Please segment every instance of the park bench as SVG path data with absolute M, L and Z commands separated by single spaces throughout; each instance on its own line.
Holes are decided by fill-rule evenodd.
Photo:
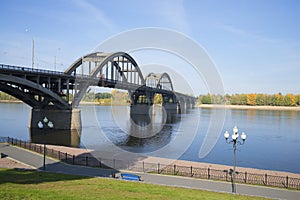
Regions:
M 140 176 L 132 174 L 125 173 L 121 173 L 121 179 L 125 180 L 136 181 L 142 181 Z

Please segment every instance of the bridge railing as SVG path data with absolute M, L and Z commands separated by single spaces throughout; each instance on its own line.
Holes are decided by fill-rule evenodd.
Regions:
M 0 64 L 0 69 L 5 69 L 19 71 L 29 72 L 40 73 L 53 74 L 57 74 L 61 75 L 65 73 L 64 72 L 48 70 L 41 69 L 37 69 L 25 67 L 17 66 L 8 65 L 4 64 Z
M 42 69 L 37 69 L 25 67 L 19 66 L 15 66 L 3 64 L 0 64 L 0 69 L 4 69 L 18 71 L 30 72 L 35 73 L 40 73 L 49 74 L 58 75 L 69 76 L 63 72 L 59 71 L 48 70 Z M 69 75 L 70 76 L 78 78 L 78 79 L 83 78 L 87 78 L 96 80 L 101 78 L 94 77 L 88 76 L 90 75 L 82 74 L 76 74 L 75 76 L 73 75 Z M 104 79 L 104 80 L 113 81 L 113 80 L 105 78 Z

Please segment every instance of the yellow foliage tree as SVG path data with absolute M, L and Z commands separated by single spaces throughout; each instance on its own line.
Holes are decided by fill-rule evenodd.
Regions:
M 256 94 L 247 94 L 247 105 L 251 105 L 252 106 L 256 105 L 256 98 L 257 98 Z
M 162 104 L 162 95 L 160 94 L 155 94 L 154 99 L 154 104 Z
M 296 106 L 296 97 L 292 94 L 286 94 L 285 99 L 285 105 L 288 106 Z

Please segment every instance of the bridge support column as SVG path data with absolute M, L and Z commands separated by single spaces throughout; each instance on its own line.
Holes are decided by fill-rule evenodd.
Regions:
M 164 109 L 166 110 L 167 114 L 177 114 L 178 112 L 178 108 L 177 103 L 165 103 L 167 104 L 163 104 Z
M 130 110 L 130 114 L 133 115 L 149 115 L 150 113 L 150 109 L 152 105 L 144 104 L 133 104 L 135 105 L 131 105 Z
M 65 130 L 72 130 L 74 129 L 81 130 L 82 126 L 81 121 L 81 114 L 80 109 L 64 110 L 39 109 L 32 108 L 31 113 L 30 121 L 29 124 L 29 128 L 38 129 L 44 129 Z
M 130 110 L 130 116 L 133 121 L 137 124 L 144 123 L 149 124 L 151 122 L 150 113 L 151 115 L 150 111 L 151 105 L 145 104 L 133 104 L 135 105 L 131 105 Z
M 166 119 L 166 123 L 173 123 L 175 122 L 177 117 L 180 112 L 180 109 L 179 111 L 177 103 L 165 103 L 164 105 L 163 103 L 163 108 L 165 109 L 167 117 Z

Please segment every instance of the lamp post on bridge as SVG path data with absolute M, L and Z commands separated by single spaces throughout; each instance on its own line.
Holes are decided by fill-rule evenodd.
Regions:
M 231 137 L 233 139 L 230 141 L 228 141 L 229 137 L 229 133 L 227 130 L 224 134 L 224 138 L 226 139 L 226 143 L 229 144 L 233 144 L 234 156 L 233 177 L 232 175 L 232 192 L 235 193 L 236 193 L 236 187 L 235 183 L 236 175 L 236 146 L 239 145 L 243 145 L 245 142 L 246 138 L 246 135 L 243 131 L 241 135 L 242 142 L 237 140 L 239 137 L 238 130 L 237 126 L 234 126 L 233 131 L 233 133 Z
M 34 45 L 35 45 L 34 41 L 34 37 L 32 35 L 32 55 L 31 59 L 32 65 L 32 71 L 34 68 L 35 61 L 34 56 Z M 29 28 L 27 28 L 26 27 L 25 32 L 29 32 Z
M 57 63 L 58 65 L 57 60 L 57 58 L 60 50 L 60 46 L 59 48 L 57 48 L 54 58 L 54 71 L 56 71 L 57 67 Z

